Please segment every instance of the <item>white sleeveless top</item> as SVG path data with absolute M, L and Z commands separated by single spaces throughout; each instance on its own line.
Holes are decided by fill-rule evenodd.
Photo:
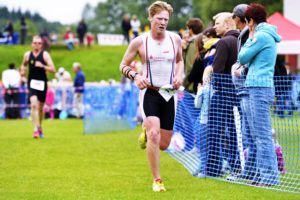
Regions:
M 143 76 L 150 82 L 151 86 L 160 87 L 167 84 L 172 84 L 173 80 L 176 60 L 175 39 L 175 34 L 168 31 L 166 33 L 164 40 L 160 42 L 157 41 L 152 38 L 150 32 L 142 34 L 143 44 L 145 52 L 146 61 L 143 65 Z

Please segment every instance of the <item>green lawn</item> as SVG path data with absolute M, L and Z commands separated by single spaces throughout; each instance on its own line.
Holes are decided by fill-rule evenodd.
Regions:
M 86 76 L 87 81 L 94 81 L 107 80 L 111 78 L 116 80 L 120 80 L 121 74 L 119 71 L 119 65 L 121 61 L 127 46 L 103 46 L 95 45 L 90 48 L 86 47 L 78 47 L 72 51 L 67 50 L 65 46 L 53 46 L 50 53 L 52 57 L 54 63 L 57 69 L 62 66 L 70 72 L 74 78 L 74 74 L 72 71 L 72 66 L 73 62 L 79 62 L 82 64 L 83 70 Z M 9 63 L 14 62 L 18 68 L 21 65 L 24 53 L 27 51 L 31 50 L 31 46 L 20 46 L 18 45 L 14 46 L 0 45 L 0 53 L 1 57 L 0 62 L 0 72 L 7 68 Z
M 185 168 L 165 153 L 162 153 L 161 170 L 167 189 L 167 193 L 153 193 L 151 189 L 151 177 L 147 162 L 145 151 L 139 149 L 136 138 L 140 128 L 129 131 L 90 135 L 83 135 L 83 123 L 79 120 L 45 120 L 45 139 L 31 139 L 31 122 L 27 120 L 1 120 L 0 125 L 0 199 L 31 199 L 52 199 L 61 199 L 65 200 L 84 199 L 127 200 L 164 199 L 168 200 L 223 199 L 237 200 L 244 199 L 300 199 L 300 195 L 273 191 L 207 179 L 200 179 L 192 177 Z

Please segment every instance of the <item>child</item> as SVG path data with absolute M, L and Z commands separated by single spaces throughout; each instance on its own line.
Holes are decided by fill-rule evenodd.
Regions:
M 206 176 L 207 154 L 206 146 L 207 144 L 207 130 L 208 114 L 210 98 L 212 97 L 213 91 L 210 84 L 210 77 L 213 71 L 213 70 L 212 66 L 209 66 L 205 68 L 203 75 L 203 85 L 199 84 L 197 94 L 195 98 L 195 102 L 194 103 L 196 108 L 200 108 L 199 125 L 199 131 L 198 135 L 199 135 L 198 145 L 200 152 L 200 169 L 198 173 L 199 174 L 196 174 L 197 177 L 202 178 Z
M 44 106 L 44 111 L 45 113 L 49 113 L 50 119 L 54 119 L 54 106 L 55 92 L 51 86 L 50 82 L 48 82 L 48 87 L 46 95 L 46 98 Z
M 277 158 L 278 166 L 278 170 L 279 170 L 281 174 L 284 174 L 288 171 L 285 169 L 285 165 L 283 155 L 283 149 L 276 139 L 276 134 L 275 129 L 272 129 L 272 137 L 275 147 L 276 154 Z

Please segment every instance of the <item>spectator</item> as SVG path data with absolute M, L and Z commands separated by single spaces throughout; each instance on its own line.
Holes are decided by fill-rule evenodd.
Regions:
M 48 90 L 47 88 L 46 98 L 45 102 L 44 109 L 45 116 L 49 116 L 50 119 L 54 119 L 55 116 L 54 111 L 55 94 L 55 92 L 51 85 L 51 82 L 46 83 L 48 84 Z
M 289 89 L 288 86 L 288 81 L 287 70 L 285 66 L 284 58 L 279 56 L 277 56 L 275 64 L 274 79 L 275 93 L 276 101 L 274 113 L 275 115 L 280 117 L 283 118 L 285 114 L 285 105 Z
M 74 85 L 73 85 L 75 89 L 73 104 L 76 111 L 76 117 L 79 118 L 83 118 L 83 97 L 84 89 L 85 77 L 83 72 L 82 71 L 81 64 L 77 62 L 73 63 L 73 69 L 76 75 L 74 81 Z
M 200 34 L 195 38 L 195 42 L 196 52 L 194 62 L 190 73 L 188 76 L 188 82 L 192 84 L 193 86 L 193 90 L 192 90 L 196 95 L 197 91 L 197 88 L 199 83 L 202 84 L 202 78 L 205 66 L 204 68 L 204 65 L 203 58 L 206 52 L 204 48 L 203 47 L 203 36 L 204 35 Z
M 51 32 L 50 37 L 51 43 L 53 44 L 57 44 L 58 36 L 55 32 Z
M 133 15 L 131 20 L 130 23 L 134 37 L 135 39 L 139 34 L 141 24 L 139 20 L 136 15 Z
M 59 67 L 59 69 L 55 76 L 58 81 L 57 91 L 60 92 L 61 92 L 61 105 L 60 109 L 65 112 L 66 112 L 67 108 L 67 90 L 68 86 L 70 86 L 72 82 L 71 76 L 69 72 L 64 69 L 64 67 Z
M 64 35 L 64 39 L 68 49 L 71 50 L 73 50 L 74 49 L 75 37 L 73 33 L 74 32 L 72 32 L 70 27 L 67 27 L 66 31 Z
M 66 71 L 64 67 L 59 67 L 59 69 L 57 73 L 56 72 L 55 76 L 57 79 L 59 83 L 63 83 L 70 82 L 72 81 L 70 73 L 67 71 Z
M 202 82 L 204 84 L 199 84 L 197 90 L 197 92 L 194 103 L 196 108 L 200 108 L 200 115 L 198 116 L 197 123 L 198 127 L 196 127 L 199 136 L 197 145 L 199 149 L 200 158 L 201 164 L 199 170 L 194 175 L 200 178 L 206 177 L 207 171 L 206 173 L 207 167 L 207 128 L 208 118 L 209 104 L 209 100 L 211 99 L 213 92 L 211 87 L 210 86 L 211 75 L 213 71 L 212 66 L 207 66 L 209 67 L 206 67 L 203 73 L 203 77 Z
M 84 43 L 84 39 L 86 34 L 88 30 L 88 28 L 83 18 L 79 23 L 76 32 L 77 30 L 77 35 L 79 39 L 79 44 L 82 46 Z
M 249 122 L 247 122 L 251 119 L 247 115 L 247 110 L 249 110 L 249 94 L 247 89 L 245 86 L 245 82 L 248 69 L 247 65 L 241 65 L 238 60 L 232 67 L 233 82 L 234 82 L 237 93 L 238 103 L 239 101 L 239 106 L 238 106 L 241 122 L 242 146 L 243 151 L 248 151 L 248 155 L 245 159 L 245 164 L 244 169 L 242 173 L 239 178 L 251 180 L 254 174 L 248 173 L 252 170 L 250 170 L 254 164 L 256 155 L 252 154 L 256 148 L 256 144 L 254 142 L 253 138 L 250 133 Z M 238 38 L 238 53 L 240 50 L 247 40 L 249 36 L 249 29 L 246 22 L 245 13 L 246 9 L 248 8 L 248 4 L 239 4 L 233 8 L 233 18 L 237 27 L 240 31 L 240 34 Z M 231 177 L 234 179 L 237 177 Z
M 214 28 L 213 27 L 209 27 L 203 31 L 203 38 L 202 36 L 203 42 L 203 48 L 204 48 L 206 53 L 205 54 L 203 59 L 203 63 L 205 68 L 212 65 L 215 57 L 217 42 L 219 41 L 219 37 L 218 37 L 216 32 Z
M 8 119 L 15 119 L 20 118 L 19 91 L 19 89 L 21 81 L 21 77 L 19 71 L 15 69 L 15 65 L 16 64 L 12 63 L 8 66 L 9 68 L 3 71 L 2 74 L 2 80 L 4 87 L 5 91 L 4 100 L 6 105 L 5 106 L 5 117 Z
M 88 32 L 86 36 L 86 39 L 88 47 L 92 47 L 91 46 L 94 42 L 94 35 L 90 32 Z
M 223 12 L 214 16 L 215 22 L 214 28 L 218 36 L 222 37 L 218 42 L 216 46 L 216 51 L 212 65 L 213 69 L 212 86 L 215 91 L 210 102 L 210 109 L 208 123 L 208 134 L 207 149 L 208 147 L 207 168 L 206 172 L 208 176 L 216 177 L 222 175 L 222 164 L 224 158 L 228 163 L 232 174 L 238 173 L 241 169 L 238 151 L 237 150 L 237 139 L 233 113 L 233 109 L 237 104 L 236 94 L 234 86 L 229 76 L 231 73 L 231 67 L 235 62 L 237 58 L 237 39 L 239 32 L 235 28 L 235 23 L 232 18 L 232 14 L 227 12 Z M 222 135 L 224 135 L 225 140 L 222 140 Z M 223 146 L 225 151 L 222 150 Z M 227 154 L 222 155 L 224 152 Z
M 7 33 L 8 36 L 11 37 L 13 36 L 14 30 L 13 24 L 11 20 L 7 20 L 7 22 L 4 28 L 4 32 Z
M 11 20 L 7 20 L 7 22 L 5 26 L 3 31 L 4 33 L 4 35 L 7 39 L 7 43 L 10 44 L 12 43 L 13 39 L 14 29 L 13 24 Z
M 47 28 L 44 28 L 42 32 L 41 31 L 40 35 L 42 39 L 42 46 L 43 50 L 51 51 L 50 50 L 51 43 L 50 40 L 50 36 L 48 32 Z
M 122 29 L 124 38 L 123 42 L 123 44 L 126 40 L 128 45 L 130 41 L 129 32 L 131 28 L 131 26 L 130 19 L 128 15 L 124 15 L 122 21 Z
M 186 22 L 187 30 L 188 33 L 187 38 L 184 38 L 183 43 L 183 55 L 185 67 L 185 77 L 183 82 L 183 86 L 189 91 L 192 91 L 192 86 L 190 82 L 188 81 L 188 77 L 192 69 L 192 65 L 193 65 L 196 54 L 197 49 L 196 48 L 195 39 L 199 33 L 201 33 L 203 29 L 203 22 L 198 18 L 191 18 Z
M 263 187 L 277 185 L 279 184 L 279 176 L 277 158 L 276 160 L 275 146 L 272 141 L 271 108 L 274 98 L 274 66 L 276 61 L 277 49 L 276 43 L 280 42 L 281 38 L 277 33 L 275 26 L 271 25 L 266 22 L 267 14 L 265 9 L 261 4 L 251 3 L 245 12 L 245 17 L 250 31 L 248 39 L 242 48 L 238 57 L 241 64 L 248 64 L 249 71 L 247 75 L 245 84 L 249 92 L 250 106 L 251 109 L 246 114 L 253 120 L 249 120 L 250 133 L 254 139 L 254 143 L 257 144 L 254 154 L 256 153 L 256 159 L 250 173 L 256 174 L 252 184 Z
M 21 29 L 21 31 L 20 38 L 21 36 L 20 40 L 20 44 L 23 45 L 26 43 L 27 29 L 27 25 L 25 19 L 24 15 L 23 17 L 22 15 L 20 23 Z

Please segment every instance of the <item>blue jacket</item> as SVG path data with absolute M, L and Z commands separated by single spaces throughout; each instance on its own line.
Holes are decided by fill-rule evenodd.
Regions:
M 84 88 L 85 78 L 84 74 L 81 70 L 77 72 L 76 76 L 74 81 L 75 93 L 82 93 L 84 92 Z
M 277 33 L 277 29 L 275 26 L 265 23 L 259 23 L 255 30 L 254 37 L 248 39 L 242 48 L 238 56 L 238 60 L 239 60 L 241 64 L 248 64 L 249 69 L 245 83 L 246 87 L 274 87 L 274 83 L 273 79 L 274 75 L 274 69 L 277 53 L 277 47 L 276 43 L 281 42 L 281 37 Z

